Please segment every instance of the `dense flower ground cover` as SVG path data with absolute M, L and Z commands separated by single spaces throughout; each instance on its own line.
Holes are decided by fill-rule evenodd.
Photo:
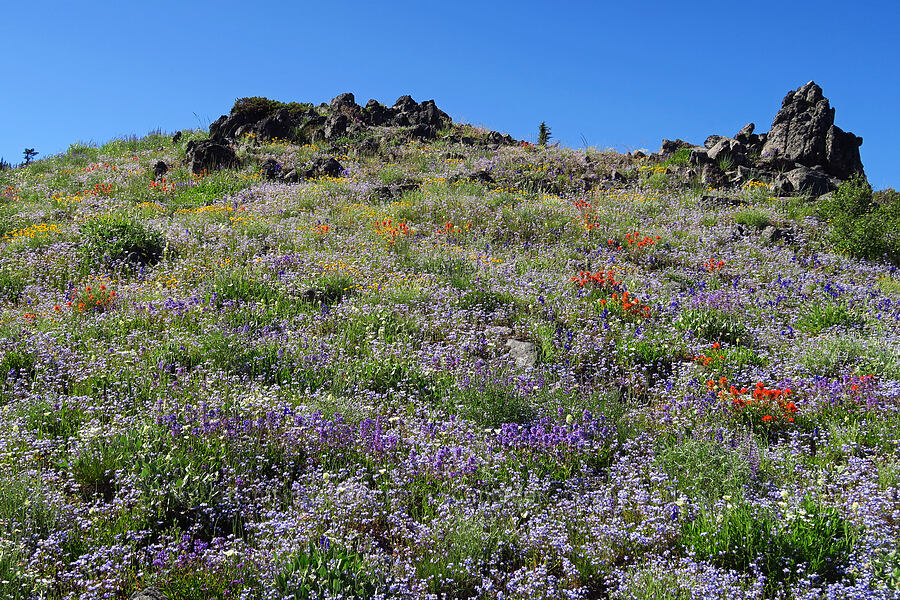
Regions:
M 711 191 L 681 184 L 663 166 L 595 150 L 409 143 L 387 135 L 377 157 L 358 156 L 351 141 L 335 149 L 344 176 L 285 184 L 264 180 L 258 166 L 268 157 L 292 167 L 329 154 L 327 148 L 239 140 L 243 168 L 196 176 L 179 166 L 155 180 L 151 169 L 159 159 L 178 166 L 193 131 L 176 143 L 161 135 L 85 147 L 0 174 L 0 596 L 4 598 L 121 598 L 152 584 L 173 599 L 228 598 L 893 598 L 900 586 L 900 273 L 886 262 L 860 260 L 838 252 L 814 201 L 771 197 L 765 184 Z M 577 172 L 614 164 L 627 181 L 584 192 Z M 774 242 L 758 233 L 770 224 L 785 234 Z M 483 168 L 495 183 L 464 178 Z

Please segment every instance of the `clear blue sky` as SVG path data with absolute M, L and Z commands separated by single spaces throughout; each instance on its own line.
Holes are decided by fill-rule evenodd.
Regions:
M 494 0 L 441 2 L 164 1 L 49 2 L 6 2 L 0 13 L 0 157 L 20 163 L 23 147 L 34 147 L 44 156 L 64 151 L 72 142 L 103 142 L 117 136 L 204 126 L 228 110 L 237 97 L 259 95 L 285 101 L 325 102 L 341 92 L 352 91 L 361 105 L 372 97 L 389 105 L 405 93 L 418 100 L 431 99 L 454 118 L 532 140 L 542 119 L 564 145 L 658 150 L 661 139 L 680 137 L 699 144 L 710 134 L 734 135 L 746 122 L 755 121 L 758 132 L 767 131 L 785 93 L 815 79 L 836 109 L 836 125 L 863 137 L 862 160 L 873 186 L 900 188 L 900 10 L 895 2 L 778 1 L 730 2 L 511 2 Z

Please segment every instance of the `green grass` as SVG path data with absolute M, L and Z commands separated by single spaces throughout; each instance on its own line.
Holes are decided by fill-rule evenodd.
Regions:
M 761 210 L 753 208 L 747 208 L 735 213 L 734 216 L 735 223 L 749 226 L 758 229 L 763 229 L 768 226 L 774 224 L 767 213 Z
M 785 593 L 798 578 L 797 568 L 802 564 L 806 566 L 805 571 L 830 582 L 841 580 L 849 560 L 849 556 L 860 534 L 860 530 L 840 516 L 835 508 L 823 504 L 814 498 L 805 497 L 797 508 L 784 515 L 742 503 L 729 504 L 721 511 L 705 511 L 695 520 L 686 522 L 681 532 L 680 543 L 694 552 L 698 559 L 708 560 L 722 567 L 748 573 L 753 562 L 768 579 L 765 589 L 766 597 L 774 597 L 777 592 Z

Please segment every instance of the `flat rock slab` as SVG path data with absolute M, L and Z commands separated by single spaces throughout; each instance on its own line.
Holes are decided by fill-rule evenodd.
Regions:
M 537 361 L 537 353 L 535 344 L 532 342 L 513 339 L 507 339 L 506 344 L 510 351 L 509 355 L 515 361 L 517 366 L 522 367 L 533 367 Z
M 129 600 L 170 600 L 161 591 L 154 587 L 148 587 L 143 590 L 137 591 L 131 595 Z

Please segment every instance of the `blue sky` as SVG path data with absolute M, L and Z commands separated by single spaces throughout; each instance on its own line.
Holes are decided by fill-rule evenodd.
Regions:
M 553 137 L 567 146 L 658 150 L 661 139 L 679 137 L 700 145 L 709 134 L 733 135 L 748 122 L 756 122 L 757 132 L 767 131 L 785 93 L 815 79 L 836 109 L 836 125 L 863 137 L 862 160 L 873 186 L 900 188 L 900 43 L 900 10 L 894 2 L 764 1 L 749 3 L 711 2 L 429 2 L 271 2 L 254 5 L 245 1 L 51 2 L 6 4 L 0 13 L 0 82 L 0 157 L 19 163 L 25 146 L 37 148 L 41 157 L 63 151 L 73 142 L 104 142 L 116 136 L 204 126 L 228 110 L 237 97 L 259 95 L 285 101 L 325 102 L 341 92 L 352 91 L 361 105 L 371 97 L 389 105 L 405 93 L 418 100 L 431 99 L 454 118 L 534 141 L 542 119 L 551 127 Z

